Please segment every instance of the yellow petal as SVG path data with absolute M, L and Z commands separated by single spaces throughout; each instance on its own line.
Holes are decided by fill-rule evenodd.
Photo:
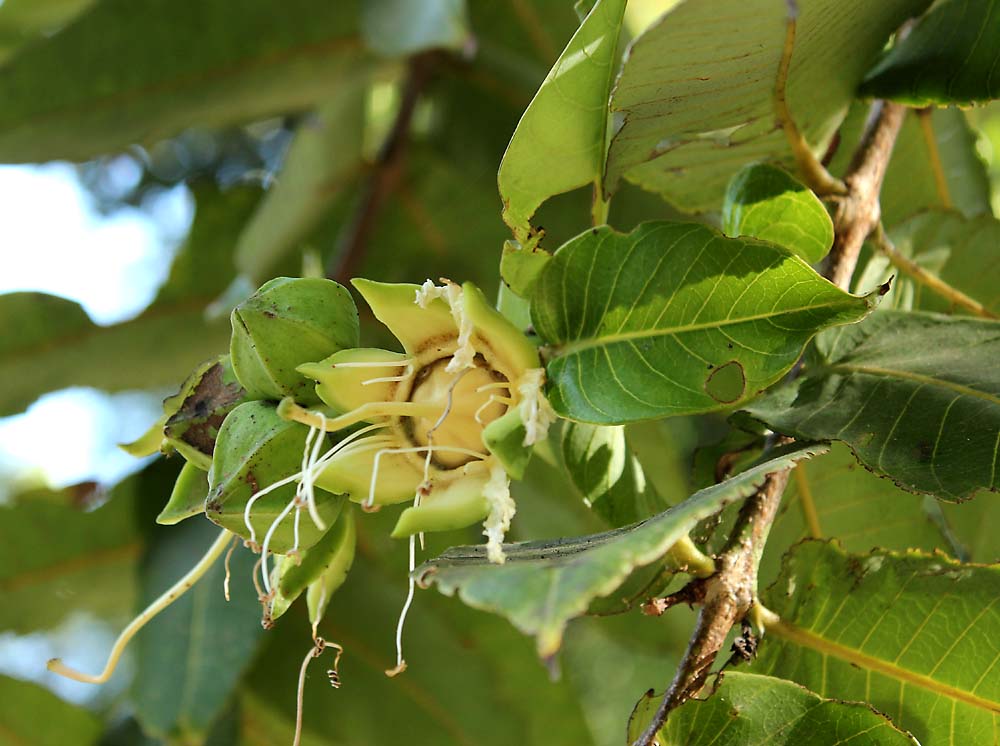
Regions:
M 485 345 L 502 366 L 516 379 L 527 369 L 541 367 L 537 350 L 520 330 L 516 327 L 489 303 L 481 291 L 471 283 L 464 283 L 463 288 L 464 313 L 474 326 L 478 339 L 474 344 L 478 350 Z
M 352 501 L 360 503 L 368 502 L 376 456 L 378 456 L 378 470 L 372 502 L 377 505 L 393 504 L 413 499 L 418 487 L 423 480 L 423 474 L 405 453 L 396 453 L 391 451 L 401 445 L 393 439 L 383 436 L 374 436 L 360 439 L 333 458 L 314 481 L 316 486 L 333 493 L 348 494 Z
M 406 361 L 410 358 L 405 354 L 374 348 L 356 348 L 340 351 L 319 362 L 300 365 L 295 369 L 303 375 L 317 381 L 316 392 L 322 401 L 337 411 L 345 413 L 371 402 L 392 400 L 397 382 L 377 380 L 403 375 L 407 370 Z
M 413 284 L 389 284 L 358 278 L 351 282 L 369 305 L 377 319 L 383 323 L 401 343 L 409 354 L 422 354 L 429 348 L 437 346 L 442 350 L 454 348 L 458 332 L 449 305 L 439 298 L 431 300 L 424 309 L 416 303 L 416 295 L 421 286 Z
M 484 494 L 484 488 L 488 479 L 489 474 L 478 474 L 474 476 L 466 476 L 432 492 L 422 500 L 420 506 L 407 508 L 400 516 L 392 533 L 393 538 L 402 538 L 423 532 L 454 530 L 468 526 L 483 520 L 489 514 L 490 506 Z

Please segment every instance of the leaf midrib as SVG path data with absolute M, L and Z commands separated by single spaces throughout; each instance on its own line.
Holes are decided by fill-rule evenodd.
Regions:
M 875 657 L 833 641 L 781 619 L 768 624 L 767 631 L 794 643 L 807 647 L 855 666 L 882 674 L 986 711 L 1000 714 L 1000 703 L 975 695 L 927 676 Z
M 864 299 L 853 296 L 819 304 L 791 308 L 735 318 L 728 318 L 701 323 L 690 324 L 679 326 L 648 329 L 591 337 L 581 341 L 552 346 L 555 352 L 554 357 L 568 356 L 591 348 L 604 346 L 620 342 L 664 336 L 668 336 L 709 329 L 715 329 L 807 311 L 843 306 L 848 309 L 852 301 Z
M 826 370 L 836 373 L 855 373 L 892 378 L 897 378 L 947 389 L 963 395 L 981 399 L 996 405 L 1000 405 L 1000 396 L 995 395 L 954 382 L 910 371 L 874 366 L 855 364 L 836 364 L 826 366 Z

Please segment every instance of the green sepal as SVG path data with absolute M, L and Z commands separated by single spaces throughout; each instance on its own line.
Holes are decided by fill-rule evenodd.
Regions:
M 164 414 L 140 437 L 130 442 L 117 444 L 119 448 L 131 455 L 138 458 L 146 457 L 159 452 L 163 438 L 163 429 L 169 416 Z
M 185 519 L 205 512 L 205 503 L 209 490 L 207 473 L 190 461 L 184 464 L 172 490 L 171 496 L 161 512 L 156 518 L 156 522 L 163 525 L 173 525 Z
M 329 533 L 337 535 L 331 541 L 335 547 L 318 578 L 307 587 L 307 604 L 310 622 L 314 625 L 318 624 L 324 615 L 331 597 L 344 583 L 354 561 L 356 546 L 356 531 L 354 510 L 347 509 Z
M 510 477 L 518 480 L 522 479 L 533 450 L 530 446 L 524 446 L 526 430 L 518 408 L 513 408 L 502 416 L 491 422 L 484 428 L 482 436 L 483 442 L 492 455 L 498 459 Z
M 524 370 L 541 367 L 537 349 L 518 328 L 493 307 L 478 287 L 471 283 L 464 283 L 462 296 L 465 314 L 474 327 L 479 338 L 507 368 L 510 374 L 520 376 Z M 513 380 L 511 385 L 516 385 L 517 381 Z
M 188 380 L 182 389 L 183 395 L 164 423 L 162 431 L 164 448 L 171 448 L 179 453 L 188 461 L 204 471 L 209 470 L 217 436 L 227 415 L 240 404 L 247 400 L 247 394 L 237 379 L 227 354 L 202 365 Z
M 341 522 L 350 511 L 348 504 L 344 502 L 326 533 L 309 549 L 300 553 L 300 561 L 291 563 L 288 568 L 283 570 L 279 583 L 280 592 L 290 598 L 297 597 L 308 585 L 317 580 L 338 550 L 344 534 Z
M 359 326 L 357 311 L 348 291 L 336 282 L 321 278 L 276 278 L 266 283 L 253 295 L 235 308 L 231 314 L 232 334 L 230 350 L 236 375 L 251 397 L 257 399 L 280 399 L 289 395 L 302 404 L 313 404 L 319 401 L 312 382 L 295 370 L 298 365 L 325 358 L 339 350 L 358 346 Z
M 489 504 L 484 494 L 485 478 L 464 477 L 431 494 L 422 500 L 420 506 L 407 508 L 400 516 L 391 534 L 392 538 L 404 538 L 418 533 L 455 530 L 471 525 L 485 519 L 489 512 Z
M 416 299 L 421 287 L 414 284 L 381 283 L 357 277 L 351 282 L 368 304 L 376 318 L 400 341 L 406 351 L 410 353 L 419 353 L 442 338 L 449 339 L 456 337 L 458 333 L 449 305 L 440 298 L 431 299 L 424 308 L 417 304 Z M 314 361 L 326 356 L 315 356 Z
M 209 519 L 245 539 L 252 539 L 244 521 L 244 510 L 248 501 L 255 493 L 300 470 L 305 442 L 309 428 L 302 424 L 281 419 L 272 403 L 255 401 L 242 404 L 230 413 L 219 432 L 209 478 L 209 492 L 206 502 L 206 514 Z M 295 486 L 294 482 L 275 489 L 254 502 L 251 511 L 251 522 L 255 530 L 255 540 L 260 545 L 272 523 L 295 496 Z M 294 545 L 293 525 L 295 516 L 293 509 L 274 531 L 268 550 L 277 554 L 286 554 Z M 340 511 L 344 496 L 336 496 L 317 488 L 315 492 L 316 507 L 320 517 L 328 525 Z M 300 519 L 300 552 L 312 546 L 323 534 L 304 513 Z

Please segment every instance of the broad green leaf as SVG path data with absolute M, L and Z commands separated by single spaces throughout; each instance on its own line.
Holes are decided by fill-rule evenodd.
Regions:
M 62 298 L 34 293 L 0 294 L 0 378 L 5 382 L 0 392 L 0 416 L 20 411 L 43 393 L 69 386 L 92 386 L 108 391 L 177 385 L 198 364 L 221 353 L 228 346 L 229 326 L 225 320 L 210 322 L 204 318 L 204 307 L 223 290 L 232 277 L 230 246 L 242 221 L 248 216 L 259 193 L 252 189 L 231 189 L 223 195 L 214 187 L 197 187 L 197 213 L 190 236 L 172 266 L 170 276 L 149 309 L 134 320 L 107 327 L 94 325 L 78 305 Z
M 624 426 L 605 426 L 565 422 L 562 433 L 562 453 L 564 465 L 571 479 L 589 506 L 612 526 L 619 527 L 644 519 L 668 507 L 652 485 L 648 484 L 642 467 L 627 443 Z
M 895 550 L 916 549 L 927 551 L 940 550 L 953 554 L 946 527 L 942 525 L 939 506 L 933 499 L 901 490 L 886 479 L 878 477 L 859 464 L 849 449 L 842 444 L 834 444 L 830 454 L 799 465 L 793 473 L 783 499 L 780 512 L 771 530 L 761 567 L 761 578 L 769 581 L 777 576 L 782 556 L 792 545 L 805 538 L 835 538 L 849 552 L 866 552 L 876 547 Z
M 996 632 L 1000 621 L 996 600 L 1000 592 L 1000 567 L 958 564 L 942 556 L 878 551 L 868 555 L 849 555 L 834 544 L 807 541 L 788 555 L 782 577 L 764 594 L 764 604 L 782 619 L 769 625 L 755 667 L 757 672 L 793 679 L 824 697 L 866 701 L 925 744 L 948 746 L 990 743 L 994 739 L 1000 710 L 1000 678 L 995 675 L 1000 648 Z
M 968 216 L 990 214 L 990 183 L 985 164 L 976 149 L 977 136 L 962 110 L 952 107 L 931 110 L 926 118 L 914 111 L 907 113 L 895 143 L 880 195 L 882 222 L 890 231 L 907 218 L 926 209 L 953 207 Z M 851 108 L 839 132 L 839 145 L 828 167 L 832 173 L 844 175 L 862 134 L 869 108 L 867 102 L 856 102 Z M 940 171 L 934 164 L 940 161 Z
M 968 219 L 955 212 L 932 211 L 917 215 L 897 227 L 890 234 L 898 251 L 938 275 L 946 283 L 983 304 L 990 311 L 1000 314 L 1000 222 L 988 214 Z M 961 308 L 953 308 L 946 299 L 904 276 L 899 278 L 903 287 L 908 286 L 912 294 L 912 306 L 921 309 L 945 312 L 955 311 L 962 312 Z
M 807 188 L 781 169 L 765 164 L 754 164 L 738 172 L 729 183 L 724 200 L 722 229 L 725 234 L 732 237 L 747 236 L 771 242 L 786 248 L 812 265 L 826 255 L 833 243 L 833 223 L 822 202 Z
M 698 211 L 718 209 L 729 177 L 745 163 L 773 159 L 790 166 L 791 153 L 781 127 L 775 127 L 774 88 L 785 35 L 787 4 L 768 0 L 719 0 L 709 3 L 687 0 L 666 13 L 633 42 L 612 96 L 611 107 L 625 118 L 611 143 L 608 155 L 606 189 L 612 192 L 623 175 L 685 210 Z M 787 89 L 789 107 L 799 129 L 818 154 L 822 154 L 855 96 L 855 88 L 892 32 L 909 17 L 925 9 L 928 0 L 896 0 L 874 3 L 845 3 L 840 0 L 799 1 L 796 41 Z
M 693 698 L 672 713 L 658 736 L 663 743 L 690 746 L 838 746 L 845 744 L 878 744 L 882 746 L 917 746 L 916 740 L 896 727 L 889 719 L 866 704 L 828 699 L 790 681 L 756 674 L 730 671 L 723 674 L 716 690 L 706 698 Z M 647 694 L 639 703 L 629 722 L 629 743 L 640 736 L 659 704 L 660 696 Z
M 369 47 L 379 54 L 387 56 L 404 56 L 435 48 L 458 50 L 469 40 L 469 33 L 465 0 L 423 0 L 417 3 L 407 0 L 367 0 L 361 5 L 360 14 L 361 34 Z
M 567 45 L 521 118 L 501 163 L 498 178 L 500 193 L 504 206 L 504 219 L 521 242 L 527 241 L 531 218 L 539 206 L 550 197 L 590 183 L 600 186 L 605 154 L 609 94 L 618 59 L 618 41 L 625 5 L 624 0 L 598 0 Z
M 223 596 L 224 564 L 220 559 L 195 586 L 152 621 L 135 642 L 136 668 L 133 693 L 137 717 L 147 732 L 158 737 L 173 736 L 187 743 L 205 735 L 231 696 L 256 649 L 261 636 L 261 609 L 250 580 L 255 564 L 255 555 L 238 547 L 231 559 L 230 601 Z M 196 520 L 162 531 L 163 538 L 155 544 L 145 564 L 142 577 L 144 603 L 151 602 L 189 570 L 220 532 L 205 520 Z
M 700 521 L 733 502 L 752 494 L 770 472 L 790 466 L 798 461 L 825 452 L 824 445 L 798 445 L 725 482 L 700 491 L 678 505 L 640 523 L 599 534 L 546 541 L 527 542 L 505 545 L 506 563 L 500 566 L 489 563 L 483 546 L 456 547 L 417 568 L 414 575 L 424 588 L 434 584 L 446 595 L 457 594 L 465 604 L 504 615 L 523 633 L 535 636 L 538 654 L 548 659 L 559 649 L 567 622 L 585 613 L 593 600 L 613 594 L 636 569 L 660 560 Z
M 894 45 L 866 76 L 859 91 L 862 95 L 896 100 L 916 107 L 951 103 L 965 105 L 984 102 L 999 97 L 1000 81 L 994 82 L 993 74 L 1000 59 L 1000 9 L 993 0 L 942 0 L 921 18 L 906 37 Z
M 890 478 L 904 489 L 954 500 L 966 499 L 979 490 L 1000 488 L 996 467 L 1000 412 L 1000 325 L 993 322 L 927 314 L 886 311 L 875 314 L 863 324 L 830 332 L 817 339 L 817 360 L 802 377 L 776 388 L 744 409 L 779 432 L 805 438 L 844 440 L 867 467 Z
M 131 611 L 136 593 L 135 567 L 145 541 L 138 531 L 137 497 L 147 498 L 147 489 L 169 484 L 150 475 L 174 471 L 157 466 L 145 473 L 132 476 L 116 489 L 110 501 L 93 512 L 86 513 L 76 506 L 35 500 L 0 507 L 0 595 L 5 601 L 0 607 L 0 629 L 23 633 L 54 627 L 72 611 L 89 611 L 101 616 L 117 618 Z
M 545 268 L 532 293 L 532 318 L 536 330 L 548 348 L 549 399 L 559 414 L 582 421 L 609 424 L 722 409 L 750 399 L 778 380 L 795 362 L 808 340 L 823 327 L 859 321 L 877 304 L 877 294 L 857 298 L 834 287 L 799 258 L 775 246 L 750 239 L 730 239 L 702 225 L 660 222 L 643 224 L 627 235 L 604 227 L 585 232 L 563 246 Z
M 65 701 L 46 689 L 36 684 L 0 675 L 0 746 L 90 746 L 96 743 L 101 734 L 102 724 L 93 713 Z
M 271 276 L 276 263 L 299 245 L 321 221 L 339 193 L 357 177 L 363 164 L 361 151 L 364 127 L 364 100 L 370 80 L 364 69 L 358 69 L 334 91 L 333 96 L 301 121 L 286 155 L 279 176 L 267 193 L 242 231 L 236 244 L 234 262 L 241 275 L 246 276 L 254 287 Z
M 230 4 L 219 0 L 152 0 L 141 5 L 126 0 L 108 0 L 94 6 L 52 38 L 26 48 L 0 71 L 0 99 L 6 102 L 0 115 L 0 161 L 29 162 L 59 159 L 79 160 L 122 149 L 132 143 L 152 143 L 191 126 L 225 126 L 310 107 L 329 96 L 360 56 L 356 3 L 333 5 L 313 0 L 291 0 L 278 6 L 267 0 L 247 0 L 235 14 Z

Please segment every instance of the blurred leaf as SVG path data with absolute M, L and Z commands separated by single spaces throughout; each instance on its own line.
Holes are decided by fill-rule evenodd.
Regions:
M 137 717 L 147 732 L 159 737 L 180 736 L 184 743 L 197 743 L 206 733 L 231 697 L 259 643 L 261 610 L 250 580 L 255 562 L 253 554 L 238 547 L 232 558 L 231 601 L 227 602 L 223 594 L 224 564 L 219 560 L 194 587 L 157 617 L 139 636 L 135 644 L 136 666 L 133 694 Z M 142 573 L 143 603 L 150 603 L 193 566 L 220 531 L 205 520 L 196 520 L 162 531 L 163 536 L 152 548 Z
M 562 454 L 567 473 L 589 506 L 613 527 L 620 527 L 646 518 L 667 508 L 669 504 L 659 496 L 653 486 L 647 483 L 643 468 L 627 444 L 624 426 L 599 426 L 566 421 L 562 431 Z
M 6 0 L 0 7 L 0 63 L 4 62 L 26 43 L 48 35 L 88 8 L 96 0 Z
M 794 544 L 805 538 L 835 538 L 848 552 L 867 552 L 876 547 L 895 550 L 911 549 L 954 551 L 937 518 L 936 503 L 924 504 L 928 498 L 901 490 L 889 480 L 875 475 L 859 464 L 849 449 L 841 444 L 834 444 L 829 455 L 797 465 L 782 501 L 781 511 L 772 528 L 760 570 L 761 581 L 769 582 L 777 576 L 783 554 Z
M 465 0 L 421 0 L 417 3 L 410 0 L 365 0 L 360 9 L 361 34 L 368 46 L 378 54 L 386 56 L 404 56 L 435 48 L 459 50 L 470 38 Z
M 750 415 L 782 433 L 812 439 L 845 441 L 868 468 L 888 477 L 904 489 L 954 500 L 969 498 L 980 489 L 997 490 L 1000 485 L 994 465 L 997 457 L 997 433 L 1000 428 L 1000 370 L 995 363 L 1000 355 L 1000 325 L 993 322 L 919 313 L 877 312 L 863 324 L 831 331 L 816 339 L 818 359 L 802 377 L 774 389 L 744 408 Z
M 956 746 L 990 741 L 1000 707 L 1000 678 L 993 675 L 1000 652 L 996 631 L 1000 622 L 996 601 L 1000 591 L 1000 567 L 962 565 L 935 554 L 875 552 L 869 555 L 848 555 L 835 544 L 808 542 L 797 547 L 787 558 L 782 576 L 765 594 L 764 603 L 782 619 L 769 625 L 755 668 L 758 672 L 793 679 L 824 697 L 866 701 L 927 744 Z
M 710 3 L 687 1 L 667 12 L 633 42 L 612 97 L 612 110 L 622 112 L 625 120 L 611 142 L 607 164 L 607 190 L 613 191 L 624 175 L 683 209 L 697 212 L 719 208 L 728 178 L 744 163 L 776 159 L 791 166 L 791 153 L 781 127 L 775 127 L 774 87 L 785 36 L 787 4 L 770 0 L 720 0 Z M 803 136 L 822 154 L 855 96 L 855 88 L 890 35 L 903 21 L 927 7 L 927 0 L 893 0 L 889 2 L 846 4 L 837 0 L 815 0 L 799 3 L 796 42 L 788 83 L 788 102 L 793 117 Z
M 801 260 L 782 249 L 751 239 L 731 239 L 698 224 L 658 222 L 643 224 L 627 235 L 604 227 L 585 232 L 562 247 L 544 269 L 532 295 L 532 320 L 539 335 L 550 348 L 547 366 L 550 399 L 557 412 L 573 419 L 608 424 L 724 409 L 752 397 L 779 379 L 795 362 L 807 341 L 823 327 L 859 321 L 877 304 L 877 295 L 856 298 L 834 287 Z
M 665 743 L 692 746 L 751 746 L 766 744 L 770 746 L 796 746 L 807 743 L 811 746 L 836 746 L 852 742 L 896 746 L 917 745 L 916 740 L 896 727 L 890 720 L 866 704 L 826 699 L 792 682 L 766 676 L 731 671 L 722 675 L 718 688 L 707 699 L 693 698 L 672 713 L 658 736 Z M 640 701 L 629 723 L 628 741 L 636 740 L 648 724 L 661 698 L 650 693 Z
M 908 112 L 895 143 L 880 195 L 881 213 L 883 224 L 890 230 L 905 219 L 928 208 L 953 207 L 968 216 L 990 214 L 990 184 L 985 165 L 976 148 L 976 134 L 970 126 L 965 113 L 957 108 L 933 109 L 926 115 Z M 866 103 L 856 102 L 851 108 L 840 130 L 838 148 L 828 167 L 833 174 L 844 174 L 860 138 L 869 108 Z M 941 162 L 939 172 L 935 162 Z
M 993 84 L 993 74 L 1000 59 L 1000 9 L 993 0 L 941 0 L 919 20 L 906 37 L 896 43 L 889 51 L 868 73 L 860 88 L 860 95 L 896 100 L 914 106 L 952 103 L 966 105 L 988 101 L 1000 96 L 1000 82 Z
M 295 249 L 318 225 L 337 196 L 359 173 L 363 165 L 361 148 L 364 128 L 364 100 L 370 80 L 365 68 L 357 65 L 349 80 L 344 81 L 332 97 L 300 122 L 277 178 L 241 232 L 235 250 L 234 262 L 240 274 L 249 277 L 255 287 L 269 278 L 276 262 Z
M 754 164 L 738 172 L 729 183 L 723 205 L 722 228 L 725 234 L 732 237 L 746 236 L 768 241 L 788 249 L 808 263 L 815 264 L 826 255 L 833 243 L 833 223 L 823 203 L 807 188 L 781 169 L 765 164 Z
M 387 541 L 392 515 L 359 516 L 359 551 L 378 543 L 379 552 L 357 559 L 345 584 L 334 597 L 319 634 L 345 647 L 340 669 L 343 688 L 332 691 L 323 674 L 333 657 L 313 661 L 305 686 L 305 743 L 333 743 L 345 746 L 404 743 L 414 746 L 511 746 L 587 746 L 593 742 L 588 735 L 580 706 L 567 682 L 553 682 L 533 654 L 530 645 L 503 621 L 430 594 L 417 594 L 403 633 L 408 670 L 396 678 L 388 679 L 383 672 L 395 665 L 393 643 L 399 610 L 405 596 L 406 543 Z M 289 723 L 294 719 L 295 685 L 301 661 L 312 644 L 306 619 L 292 610 L 268 636 L 269 643 L 247 682 L 255 699 L 263 699 Z M 249 744 L 285 743 L 250 735 Z
M 61 699 L 46 689 L 36 684 L 0 675 L 0 746 L 87 746 L 95 744 L 102 730 L 101 722 L 94 714 Z
M 769 473 L 826 451 L 822 445 L 799 445 L 727 481 L 698 492 L 676 506 L 639 524 L 594 535 L 505 545 L 506 562 L 503 566 L 489 563 L 483 546 L 456 547 L 417 568 L 414 575 L 423 587 L 434 584 L 446 595 L 458 594 L 463 603 L 503 615 L 525 634 L 535 635 L 538 654 L 545 659 L 557 653 L 568 621 L 585 613 L 592 600 L 613 594 L 637 568 L 653 563 L 668 553 L 697 523 L 732 502 L 751 495 Z
M 214 186 L 197 189 L 197 212 L 190 236 L 173 263 L 169 278 L 148 310 L 134 320 L 107 327 L 95 326 L 77 304 L 61 298 L 35 293 L 0 294 L 0 376 L 5 382 L 0 399 L 0 415 L 18 413 L 42 393 L 71 386 L 93 386 L 108 391 L 177 385 L 200 362 L 215 356 L 228 347 L 229 327 L 227 321 L 206 322 L 203 309 L 228 283 L 233 275 L 230 251 L 236 232 L 256 201 L 257 190 L 236 189 L 220 194 Z
M 522 117 L 501 162 L 498 178 L 500 194 L 504 204 L 504 219 L 521 242 L 527 241 L 531 218 L 540 204 L 549 197 L 591 183 L 600 187 L 605 155 L 609 97 L 612 81 L 618 62 L 618 41 L 625 5 L 624 0 L 599 0 L 582 23 L 551 70 Z
M 21 504 L 0 506 L 0 595 L 5 600 L 0 606 L 0 628 L 22 633 L 55 627 L 70 612 L 87 610 L 104 617 L 119 617 L 131 612 L 136 592 L 135 567 L 144 542 L 137 525 L 137 499 L 173 473 L 173 468 L 158 465 L 145 474 L 134 475 L 120 485 L 107 503 L 93 512 L 85 513 L 77 506 L 32 500 Z
M 49 40 L 26 48 L 0 71 L 0 97 L 6 103 L 0 115 L 0 161 L 29 162 L 59 159 L 81 160 L 138 143 L 149 144 L 192 126 L 213 127 L 239 123 L 314 106 L 340 84 L 360 53 L 355 2 L 332 4 L 310 0 L 290 0 L 277 6 L 268 0 L 246 0 L 235 14 L 230 3 L 219 0 L 150 0 L 139 5 L 129 0 L 104 0 Z

